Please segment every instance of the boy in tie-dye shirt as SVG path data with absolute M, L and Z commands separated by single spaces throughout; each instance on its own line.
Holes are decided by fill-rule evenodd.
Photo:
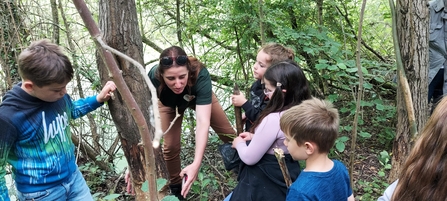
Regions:
M 10 200 L 4 177 L 6 173 L 5 167 L 9 163 L 12 167 L 12 172 L 19 200 L 93 200 L 89 189 L 75 162 L 75 148 L 71 138 L 69 122 L 73 119 L 80 117 L 99 107 L 110 98 L 111 94 L 116 88 L 115 84 L 111 81 L 107 82 L 102 90 L 98 95 L 74 101 L 66 93 L 66 86 L 73 76 L 73 68 L 67 56 L 63 54 L 59 46 L 46 40 L 40 40 L 34 42 L 18 56 L 18 68 L 22 81 L 6 93 L 0 106 L 0 200 Z

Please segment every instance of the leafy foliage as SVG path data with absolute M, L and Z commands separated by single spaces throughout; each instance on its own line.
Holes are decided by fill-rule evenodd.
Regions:
M 304 0 L 288 1 L 268 0 L 264 1 L 250 0 L 219 0 L 180 1 L 177 13 L 176 1 L 146 1 L 136 0 L 142 35 L 154 44 L 145 43 L 145 60 L 152 61 L 158 58 L 157 46 L 162 49 L 172 45 L 182 45 L 188 53 L 197 57 L 206 64 L 213 77 L 214 89 L 230 120 L 234 122 L 233 112 L 228 100 L 233 84 L 237 82 L 242 91 L 247 91 L 254 80 L 251 68 L 255 62 L 257 53 L 262 44 L 261 24 L 265 41 L 281 43 L 295 50 L 295 59 L 304 70 L 311 85 L 314 96 L 327 99 L 333 102 L 339 110 L 341 118 L 340 135 L 330 156 L 346 162 L 349 151 L 360 152 L 358 161 L 367 160 L 361 156 L 363 150 L 368 150 L 380 167 L 368 177 L 355 178 L 355 189 L 359 198 L 363 200 L 373 199 L 384 190 L 389 163 L 385 157 L 390 151 L 396 123 L 396 112 L 395 103 L 396 85 L 393 81 L 395 69 L 390 30 L 390 16 L 387 1 L 381 0 L 368 2 L 368 8 L 365 17 L 363 44 L 360 50 L 362 71 L 365 78 L 358 133 L 358 148 L 351 150 L 352 123 L 358 89 L 358 75 L 355 60 L 356 34 L 358 27 L 359 3 L 352 0 L 324 1 L 320 14 L 315 1 Z M 21 0 L 19 5 L 11 10 L 6 10 L 6 2 L 0 3 L 1 12 L 0 25 L 3 34 L 0 40 L 2 47 L 0 66 L 5 73 L 0 74 L 1 81 L 11 76 L 17 78 L 16 61 L 17 52 L 31 41 L 42 38 L 51 38 L 54 23 L 44 11 L 50 9 L 49 4 L 42 1 Z M 94 127 L 85 118 L 75 121 L 72 133 L 83 137 L 82 141 L 93 144 L 101 157 L 94 159 L 85 158 L 80 166 L 83 172 L 88 172 L 86 178 L 93 192 L 102 192 L 102 182 L 117 175 L 120 171 L 104 173 L 96 164 L 97 160 L 111 164 L 111 168 L 117 168 L 118 161 L 124 160 L 120 151 L 117 134 L 106 107 L 92 114 L 99 127 L 94 131 L 99 133 L 100 139 L 92 138 L 89 134 Z M 94 43 L 83 25 L 71 1 L 61 0 L 71 30 L 64 30 L 61 24 L 56 25 L 61 29 L 61 46 L 68 47 L 66 32 L 74 33 L 75 50 L 66 48 L 68 53 L 75 52 L 72 59 L 77 61 L 76 71 L 82 84 L 81 88 L 89 94 L 95 93 L 100 85 L 96 64 Z M 207 198 L 223 199 L 237 183 L 233 173 L 225 171 L 217 151 L 219 140 L 215 134 L 211 134 L 199 178 L 193 185 L 190 198 L 194 200 L 203 200 Z M 190 164 L 194 151 L 194 114 L 189 112 L 185 114 L 186 120 L 182 142 L 182 164 Z M 97 199 L 123 199 L 116 194 L 123 192 L 122 188 L 115 191 L 95 194 Z M 98 1 L 90 0 L 87 3 L 93 14 L 98 16 Z M 70 93 L 74 99 L 80 96 L 80 92 L 74 84 Z M 10 35 L 15 28 L 20 31 L 18 36 Z M 14 44 L 9 42 L 14 37 L 20 41 Z M 15 27 L 10 23 L 11 19 L 17 19 Z M 0 83 L 3 90 L 8 83 Z M 177 199 L 169 195 L 166 200 Z M 158 181 L 160 186 L 167 181 Z

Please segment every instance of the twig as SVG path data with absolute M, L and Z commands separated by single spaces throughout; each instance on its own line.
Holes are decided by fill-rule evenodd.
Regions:
M 291 186 L 292 183 L 290 175 L 287 167 L 285 161 L 284 157 L 284 152 L 282 149 L 278 148 L 274 148 L 275 157 L 276 157 L 280 166 L 287 188 Z
M 163 134 L 161 127 L 161 122 L 159 114 L 158 105 L 158 100 L 155 86 L 153 84 L 150 80 L 146 73 L 146 72 L 143 66 L 137 61 L 104 43 L 101 36 L 96 36 L 96 39 L 101 46 L 105 49 L 122 58 L 130 62 L 138 68 L 149 88 L 151 92 L 151 99 L 153 107 L 153 112 L 155 123 L 154 128 L 155 126 L 155 129 L 154 138 L 152 143 L 154 148 L 158 148 L 160 143 L 159 142 Z
M 171 121 L 169 127 L 167 129 L 162 135 L 166 134 L 172 127 L 174 124 L 177 118 L 181 116 L 180 115 L 178 112 L 178 107 L 176 107 L 176 114 L 175 118 Z

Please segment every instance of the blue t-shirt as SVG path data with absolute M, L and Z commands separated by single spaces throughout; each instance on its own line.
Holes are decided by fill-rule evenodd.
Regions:
M 296 200 L 305 201 L 346 201 L 348 197 L 352 196 L 352 190 L 350 186 L 350 181 L 348 172 L 346 167 L 339 161 L 333 160 L 334 164 L 333 168 L 327 172 L 320 172 L 302 171 L 296 181 L 290 187 L 285 201 L 298 201 Z

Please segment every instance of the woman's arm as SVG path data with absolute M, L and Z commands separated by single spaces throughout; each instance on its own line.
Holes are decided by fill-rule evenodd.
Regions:
M 189 191 L 193 182 L 196 180 L 205 150 L 207 144 L 210 124 L 211 112 L 211 104 L 207 105 L 196 105 L 196 110 L 195 108 L 196 114 L 197 126 L 196 130 L 195 139 L 196 144 L 195 147 L 195 153 L 193 163 L 189 165 L 182 170 L 180 174 L 183 178 L 184 173 L 189 177 L 182 188 L 182 194 L 185 198 Z

